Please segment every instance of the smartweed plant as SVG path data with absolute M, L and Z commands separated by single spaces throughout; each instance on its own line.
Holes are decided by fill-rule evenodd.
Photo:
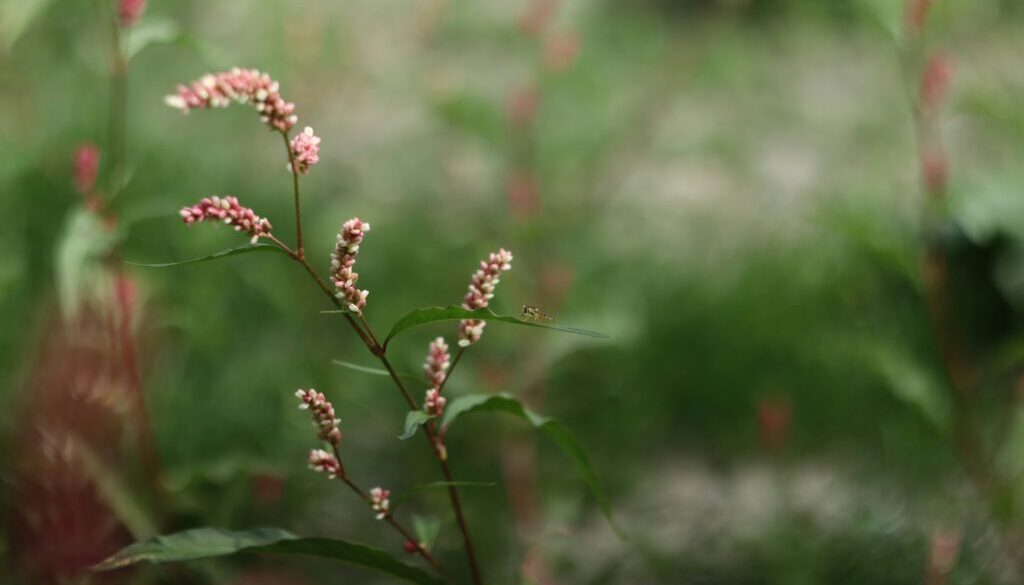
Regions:
M 321 139 L 309 125 L 295 133 L 298 122 L 295 105 L 282 97 L 279 84 L 263 71 L 237 68 L 204 76 L 180 87 L 164 101 L 183 113 L 241 104 L 253 108 L 270 131 L 279 136 L 286 155 L 281 164 L 292 176 L 296 242 L 289 244 L 278 237 L 270 220 L 247 207 L 232 195 L 212 195 L 179 210 L 182 221 L 189 226 L 201 223 L 223 223 L 246 236 L 249 244 L 193 260 L 159 265 L 171 266 L 258 251 L 280 252 L 299 265 L 334 308 L 326 311 L 342 318 L 390 378 L 408 408 L 402 440 L 420 433 L 437 464 L 461 538 L 470 577 L 475 585 L 484 584 L 483 569 L 476 552 L 446 444 L 446 433 L 458 417 L 474 411 L 496 411 L 514 415 L 543 431 L 572 459 L 610 522 L 610 508 L 585 453 L 569 432 L 555 420 L 531 412 L 514 398 L 504 394 L 466 395 L 450 400 L 444 389 L 458 364 L 482 338 L 488 320 L 598 337 L 602 334 L 521 317 L 497 315 L 488 307 L 502 276 L 512 268 L 513 254 L 502 248 L 485 256 L 473 274 L 461 304 L 417 309 L 404 316 L 381 338 L 367 320 L 369 290 L 362 287 L 356 265 L 372 224 L 355 217 L 342 222 L 333 250 L 308 254 L 303 232 L 300 182 L 318 164 Z M 341 540 L 302 538 L 273 528 L 237 533 L 201 528 L 132 545 L 98 566 L 101 570 L 115 568 L 144 560 L 164 562 L 230 554 L 241 550 L 324 556 L 373 568 L 416 583 L 455 582 L 454 575 L 445 569 L 431 550 L 430 539 L 415 535 L 392 508 L 390 490 L 382 486 L 366 487 L 345 467 L 346 452 L 339 418 L 325 394 L 315 389 L 294 390 L 300 409 L 308 411 L 316 431 L 309 438 L 321 442 L 308 453 L 308 467 L 344 487 L 365 504 L 367 511 L 396 534 L 406 552 L 418 556 L 430 571 L 400 562 L 384 552 Z M 423 369 L 426 388 L 420 401 L 389 359 L 388 345 L 396 335 L 413 327 L 439 321 L 458 321 L 454 356 L 445 337 L 437 337 L 428 345 Z

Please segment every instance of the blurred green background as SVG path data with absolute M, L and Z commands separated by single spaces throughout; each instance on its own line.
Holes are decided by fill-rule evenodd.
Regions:
M 176 85 L 236 65 L 268 71 L 323 141 L 320 162 L 303 181 L 306 246 L 314 265 L 325 270 L 337 230 L 352 215 L 373 223 L 357 266 L 370 295 L 366 317 L 379 333 L 413 307 L 459 302 L 478 259 L 503 246 L 516 256 L 491 305 L 501 314 L 535 303 L 567 324 L 606 332 L 611 339 L 595 340 L 494 323 L 460 365 L 449 392 L 510 392 L 564 423 L 588 450 L 630 540 L 618 540 L 563 454 L 514 420 L 481 416 L 452 429 L 448 445 L 457 479 L 499 484 L 462 491 L 490 583 L 1017 583 L 1024 435 L 1018 380 L 1024 355 L 1024 4 L 1009 0 L 937 0 L 917 48 L 944 51 L 956 64 L 940 127 L 950 163 L 948 197 L 931 211 L 919 186 L 913 107 L 918 77 L 903 28 L 904 5 L 895 0 L 370 0 L 326 1 L 152 0 L 132 34 L 155 41 L 129 61 L 125 189 L 108 205 L 117 229 L 82 228 L 83 198 L 73 188 L 71 159 L 77 145 L 94 141 L 102 150 L 101 183 L 109 171 L 110 1 L 7 0 L 0 5 L 0 214 L 0 363 L 4 391 L 0 396 L 1 582 L 376 583 L 388 580 L 340 565 L 244 557 L 100 577 L 47 573 L 83 505 L 46 499 L 25 505 L 26 479 L 54 451 L 31 441 L 40 411 L 75 393 L 75 375 L 41 376 L 66 361 L 52 339 L 77 335 L 67 306 L 92 294 L 91 276 L 116 269 L 95 239 L 115 233 L 119 260 L 159 262 L 195 257 L 244 243 L 231 230 L 180 224 L 175 210 L 210 194 L 231 194 L 272 220 L 281 238 L 293 241 L 291 185 L 277 138 L 244 106 L 182 116 L 161 101 Z M 120 265 L 134 290 L 133 325 L 149 422 L 107 396 L 87 398 L 118 415 L 98 425 L 133 428 L 101 444 L 103 467 L 85 466 L 80 485 L 95 485 L 96 517 L 73 525 L 107 527 L 114 550 L 145 535 L 207 525 L 239 529 L 273 524 L 298 533 L 352 538 L 401 555 L 401 545 L 349 495 L 304 467 L 315 440 L 291 393 L 312 386 L 328 394 L 341 417 L 347 468 L 363 483 L 400 491 L 440 478 L 425 448 L 396 440 L 406 409 L 388 379 L 337 367 L 331 360 L 376 364 L 298 268 L 281 256 L 256 254 L 165 270 Z M 970 479 L 958 433 L 957 409 L 929 317 L 919 265 L 930 237 L 947 253 L 957 330 L 976 380 L 970 406 L 980 450 L 999 479 L 991 490 Z M 428 490 L 403 510 L 441 521 L 437 555 L 462 578 L 461 544 L 442 492 Z M 429 339 L 456 332 L 449 322 L 417 329 L 390 348 L 399 369 L 418 373 Z M 146 429 L 154 436 L 160 489 L 146 483 L 138 455 Z M 936 565 L 952 541 L 952 568 Z

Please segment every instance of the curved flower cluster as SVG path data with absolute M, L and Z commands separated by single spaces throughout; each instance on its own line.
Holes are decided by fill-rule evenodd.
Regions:
M 74 183 L 75 187 L 81 194 L 85 195 L 89 193 L 95 185 L 98 174 L 100 155 L 99 149 L 93 144 L 89 143 L 78 146 L 73 156 L 74 174 Z
M 376 514 L 376 519 L 380 520 L 385 518 L 389 512 L 390 503 L 389 501 L 390 491 L 379 487 L 375 487 L 370 490 L 371 505 Z
M 206 75 L 187 85 L 179 85 L 176 94 L 165 96 L 165 103 L 187 114 L 190 109 L 206 109 L 216 107 L 226 107 L 233 101 L 240 103 L 251 103 L 260 114 L 262 121 L 272 128 L 287 133 L 297 122 L 297 117 L 294 113 L 295 104 L 284 100 L 279 93 L 279 84 L 268 75 L 255 69 L 245 69 L 235 68 L 229 71 Z
M 298 389 L 294 395 L 300 400 L 299 410 L 310 410 L 314 425 L 318 430 L 318 437 L 323 440 L 336 446 L 340 444 L 342 436 L 338 426 L 340 421 L 336 416 L 332 405 L 323 394 L 314 389 L 306 390 Z
M 305 174 L 309 171 L 310 167 L 317 163 L 319 159 L 318 155 L 321 138 L 315 135 L 314 130 L 307 125 L 302 132 L 297 134 L 292 140 L 290 144 L 291 153 L 295 163 L 295 170 L 290 162 L 287 166 L 289 171 Z
M 251 242 L 255 243 L 260 237 L 266 237 L 270 235 L 272 227 L 269 221 L 256 215 L 251 209 L 241 206 L 235 196 L 213 196 L 203 199 L 198 203 L 190 207 L 181 208 L 180 214 L 186 224 L 190 225 L 197 222 L 210 221 L 218 221 L 234 226 L 235 231 L 242 231 L 251 236 Z
M 494 294 L 494 289 L 499 282 L 501 273 L 511 269 L 512 254 L 503 248 L 496 253 L 491 253 L 488 259 L 481 262 L 480 267 L 473 276 L 462 306 L 468 310 L 474 310 L 486 308 Z M 467 319 L 460 322 L 460 339 L 458 343 L 460 347 L 467 347 L 477 342 L 480 338 L 486 322 L 482 320 Z
M 119 7 L 119 18 L 122 26 L 129 27 L 137 23 L 144 11 L 146 6 L 146 0 L 121 0 Z
M 341 231 L 338 235 L 336 247 L 331 256 L 331 263 L 330 274 L 337 291 L 335 297 L 347 303 L 347 309 L 354 313 L 360 314 L 365 306 L 369 290 L 359 290 L 355 285 L 360 275 L 352 270 L 359 251 L 359 246 L 365 234 L 370 231 L 370 224 L 362 221 L 356 217 L 344 223 Z
M 310 451 L 308 459 L 308 465 L 309 469 L 327 474 L 329 479 L 334 479 L 341 476 L 341 466 L 337 459 L 331 454 L 321 449 L 314 449 Z

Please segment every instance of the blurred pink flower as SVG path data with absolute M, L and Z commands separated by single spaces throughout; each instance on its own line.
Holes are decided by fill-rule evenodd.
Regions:
M 129 27 L 137 23 L 141 17 L 146 7 L 146 0 L 120 0 L 119 15 L 122 26 Z
M 359 246 L 363 239 L 366 232 L 370 231 L 370 224 L 362 221 L 356 217 L 344 223 L 341 231 L 338 235 L 336 247 L 331 256 L 331 265 L 330 272 L 332 280 L 337 290 L 336 297 L 347 303 L 347 309 L 359 315 L 365 307 L 369 291 L 356 288 L 359 275 L 353 269 L 359 250 Z
M 919 34 L 923 27 L 929 11 L 935 0 L 907 0 L 905 8 L 905 28 L 908 33 L 914 35 Z
M 390 502 L 389 501 L 390 491 L 379 487 L 375 487 L 370 490 L 371 503 L 373 510 L 377 513 L 375 517 L 379 520 L 384 519 L 389 513 Z
M 314 449 L 310 451 L 308 459 L 308 467 L 314 471 L 326 473 L 329 479 L 333 479 L 341 476 L 341 466 L 337 459 L 332 455 L 321 449 Z
M 934 112 L 942 105 L 946 98 L 952 79 L 954 71 L 954 62 L 952 58 L 942 53 L 936 53 L 929 57 L 922 74 L 920 88 L 920 98 L 921 108 L 926 112 Z
M 205 198 L 193 206 L 184 208 L 179 212 L 185 223 L 189 225 L 197 222 L 210 221 L 218 221 L 234 226 L 235 231 L 242 231 L 251 236 L 251 242 L 255 243 L 259 237 L 266 237 L 270 235 L 272 227 L 269 221 L 256 215 L 251 209 L 241 206 L 234 196 L 214 197 Z
M 500 249 L 497 253 L 491 253 L 488 259 L 480 262 L 480 269 L 474 273 L 462 306 L 468 310 L 475 310 L 486 308 L 494 294 L 495 287 L 500 281 L 500 274 L 511 269 L 512 254 L 504 249 Z M 458 343 L 460 347 L 467 347 L 477 342 L 480 338 L 486 322 L 482 320 L 467 319 L 460 322 L 460 338 Z
M 307 125 L 302 132 L 297 134 L 292 140 L 290 144 L 291 152 L 294 158 L 296 169 L 291 169 L 291 162 L 288 166 L 288 169 L 293 172 L 298 172 L 304 174 L 308 173 L 310 167 L 319 161 L 318 155 L 321 138 L 315 135 L 314 130 Z
M 446 398 L 440 395 L 439 391 L 435 388 L 431 388 L 426 391 L 424 402 L 424 411 L 431 416 L 439 417 L 443 412 L 444 407 L 446 403 Z
M 546 38 L 544 45 L 544 61 L 548 69 L 557 72 L 565 71 L 573 65 L 578 55 L 580 47 L 580 41 L 578 35 L 573 32 L 566 32 L 562 33 L 553 33 Z
M 339 445 L 342 437 L 341 433 L 338 427 L 340 421 L 336 416 L 332 405 L 323 394 L 314 389 L 306 390 L 298 389 L 294 395 L 300 400 L 299 410 L 310 410 L 314 425 L 318 430 L 318 437 L 323 440 L 335 446 Z
M 295 105 L 284 100 L 279 93 L 279 84 L 268 75 L 255 69 L 245 69 L 235 68 L 230 71 L 204 75 L 203 77 L 187 85 L 179 85 L 176 93 L 165 97 L 165 103 L 187 114 L 190 109 L 206 109 L 216 107 L 226 107 L 232 102 L 252 104 L 260 115 L 263 122 L 272 128 L 287 133 L 297 122 L 297 117 L 294 113 Z
M 100 152 L 97 146 L 91 143 L 86 143 L 79 146 L 75 151 L 73 156 L 74 174 L 74 184 L 76 189 L 83 195 L 88 194 L 93 188 L 97 179 L 100 159 Z
M 761 445 L 770 451 L 778 451 L 785 445 L 788 440 L 792 410 L 789 402 L 784 399 L 777 399 L 767 398 L 760 400 L 757 404 L 757 415 L 759 426 Z

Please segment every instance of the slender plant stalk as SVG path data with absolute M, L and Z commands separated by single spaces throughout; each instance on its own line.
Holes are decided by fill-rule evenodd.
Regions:
M 304 247 L 301 214 L 301 202 L 299 182 L 299 173 L 295 161 L 295 157 L 290 144 L 288 132 L 281 131 L 281 134 L 283 138 L 288 155 L 293 181 L 294 204 L 296 223 L 296 240 L 297 244 L 296 249 L 297 259 L 304 259 Z
M 292 168 L 296 220 L 297 248 L 293 250 L 277 238 L 270 235 L 271 241 L 281 248 L 294 260 L 300 263 L 336 307 L 343 311 L 343 315 L 372 354 L 377 357 L 385 368 L 412 410 L 420 410 L 419 406 L 386 356 L 386 348 L 378 342 L 369 325 L 362 315 L 358 315 L 359 322 L 344 308 L 323 279 L 309 263 L 304 254 L 302 243 L 302 223 L 298 174 L 287 132 L 281 132 Z M 430 424 L 424 426 L 424 435 L 438 460 L 444 477 L 447 483 L 450 502 L 462 536 L 468 561 L 475 585 L 483 585 L 483 580 L 468 527 L 445 451 L 440 448 L 432 420 Z M 459 357 L 463 353 L 460 348 Z
M 447 579 L 447 576 L 431 553 L 421 546 L 414 536 L 405 528 L 388 512 L 383 519 L 392 527 L 401 534 L 405 541 L 413 544 L 415 548 L 415 552 L 424 558 L 436 571 Z M 338 464 L 340 473 L 337 477 L 364 501 L 369 505 L 373 504 L 372 499 L 356 484 L 349 478 L 345 470 L 340 453 L 337 446 L 332 445 L 333 453 Z

